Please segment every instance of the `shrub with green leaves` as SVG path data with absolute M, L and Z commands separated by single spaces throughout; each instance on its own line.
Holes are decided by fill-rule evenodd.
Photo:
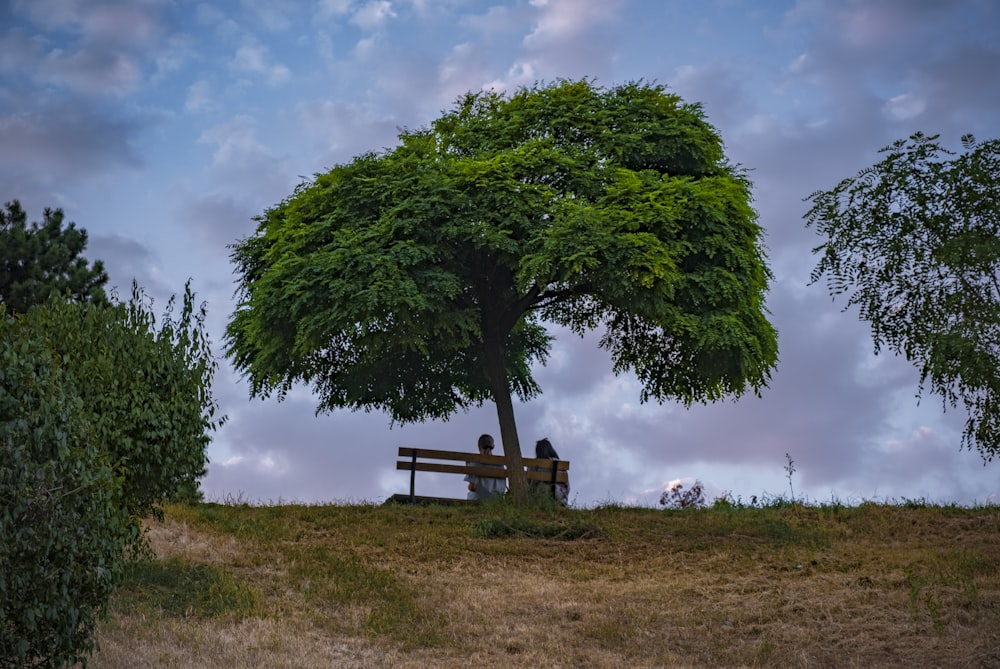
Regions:
M 210 433 L 225 419 L 216 417 L 217 406 L 211 394 L 211 380 L 217 366 L 204 325 L 205 306 L 196 306 L 193 292 L 187 284 L 176 315 L 177 300 L 171 297 L 159 325 L 153 313 L 151 301 L 134 285 L 131 301 L 107 308 L 55 299 L 29 310 L 22 318 L 26 326 L 48 337 L 67 374 L 73 379 L 87 412 L 91 415 L 96 439 L 107 448 L 116 472 L 123 476 L 124 503 L 131 514 L 141 516 L 156 512 L 162 500 L 180 495 L 191 496 L 205 470 Z
M 138 533 L 121 502 L 121 487 L 73 379 L 65 373 L 41 332 L 7 317 L 0 306 L 0 667 L 56 667 L 85 662 L 94 645 L 92 634 L 97 616 L 121 577 L 127 546 L 138 540 Z
M 152 314 L 150 301 L 135 287 L 130 302 L 106 306 L 72 302 L 56 296 L 11 318 L 0 303 L 0 667 L 54 667 L 84 663 L 94 647 L 93 632 L 96 617 L 121 579 L 127 559 L 143 546 L 138 520 L 171 496 L 191 495 L 205 470 L 208 433 L 220 423 L 209 386 L 216 367 L 204 329 L 205 308 L 196 308 L 193 294 L 187 286 L 177 316 L 172 298 L 159 325 Z

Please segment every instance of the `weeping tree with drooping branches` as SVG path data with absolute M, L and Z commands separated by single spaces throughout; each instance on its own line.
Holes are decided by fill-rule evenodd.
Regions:
M 1000 166 L 1000 139 L 978 142 L 969 134 L 962 138 L 964 152 L 956 154 L 938 143 L 938 137 L 917 133 L 882 149 L 885 158 L 828 191 L 817 191 L 808 198 L 813 204 L 805 219 L 826 241 L 813 251 L 821 257 L 811 277 L 814 282 L 824 277 L 831 296 L 847 295 L 846 309 L 858 307 L 860 318 L 870 324 L 876 354 L 886 348 L 913 363 L 920 370 L 919 396 L 927 389 L 941 397 L 946 407 L 962 406 L 967 413 L 962 445 L 977 449 L 987 462 L 1000 453 Z

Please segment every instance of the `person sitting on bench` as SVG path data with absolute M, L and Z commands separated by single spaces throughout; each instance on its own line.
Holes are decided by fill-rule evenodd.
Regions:
M 569 483 L 551 483 L 543 481 L 536 481 L 530 481 L 530 487 L 534 490 L 544 490 L 551 493 L 554 498 L 559 502 L 564 505 L 568 504 L 569 489 Z M 559 456 L 547 437 L 536 442 L 536 458 L 551 460 L 560 460 Z M 537 467 L 532 467 L 532 471 L 548 471 L 548 469 Z
M 468 483 L 468 499 L 483 501 L 502 494 L 506 493 L 506 478 L 494 478 L 468 474 L 464 478 Z M 495 445 L 493 437 L 488 434 L 482 434 L 478 440 L 479 452 L 483 455 L 491 455 Z M 500 467 L 497 465 L 481 465 L 486 466 Z M 475 465 L 480 463 L 469 463 Z

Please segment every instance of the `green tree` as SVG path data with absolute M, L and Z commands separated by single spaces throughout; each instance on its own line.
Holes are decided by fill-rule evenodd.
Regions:
M 560 324 L 579 334 L 603 325 L 601 345 L 612 353 L 615 371 L 633 370 L 643 384 L 642 400 L 710 401 L 765 386 L 776 359 L 776 336 L 762 305 L 769 279 L 747 178 L 725 160 L 719 136 L 705 120 L 699 106 L 684 104 L 661 86 L 636 83 L 601 89 L 585 79 L 523 89 L 509 96 L 491 92 L 470 93 L 426 129 L 401 131 L 397 148 L 362 155 L 298 187 L 290 197 L 258 218 L 257 233 L 233 246 L 232 258 L 239 274 L 240 300 L 227 328 L 227 352 L 250 381 L 252 395 L 285 394 L 295 382 L 310 384 L 319 395 L 319 412 L 341 408 L 386 410 L 399 423 L 447 416 L 490 399 L 496 403 L 505 456 L 513 472 L 522 471 L 511 394 L 526 400 L 541 392 L 531 374 L 531 363 L 544 362 L 551 342 L 543 323 Z M 511 476 L 511 491 L 521 499 L 527 494 L 524 476 Z
M 108 455 L 93 428 L 75 384 L 63 371 L 44 334 L 5 316 L 0 304 L 0 667 L 59 667 L 86 662 L 94 647 L 93 632 L 97 617 L 121 577 L 128 546 L 136 546 L 138 531 L 121 502 L 120 479 L 114 474 Z
M 211 394 L 211 381 L 217 366 L 204 325 L 205 305 L 198 305 L 188 283 L 176 314 L 177 300 L 172 296 L 158 325 L 149 301 L 135 284 L 130 301 L 107 307 L 74 303 L 55 298 L 19 317 L 25 326 L 45 334 L 84 403 L 97 439 L 107 450 L 117 471 L 123 476 L 123 500 L 130 513 L 138 517 L 157 511 L 159 502 L 178 494 L 190 497 L 205 469 L 210 433 L 225 420 L 216 416 L 217 406 Z
M 831 296 L 848 293 L 846 308 L 858 306 L 860 318 L 870 323 L 876 354 L 884 346 L 915 364 L 921 372 L 919 395 L 927 387 L 952 408 L 961 403 L 968 412 L 962 445 L 977 448 L 987 462 L 1000 452 L 1000 159 L 1000 139 L 977 143 L 971 135 L 961 138 L 965 152 L 958 155 L 942 147 L 935 137 L 918 133 L 882 149 L 885 157 L 878 163 L 841 182 L 831 191 L 818 191 L 809 196 L 812 206 L 805 218 L 827 241 L 813 250 L 822 256 L 812 274 L 814 282 L 825 276 Z
M 109 279 L 100 260 L 90 265 L 82 255 L 88 239 L 86 230 L 76 228 L 73 222 L 63 225 L 64 215 L 61 209 L 45 209 L 43 224 L 35 222 L 28 226 L 26 213 L 15 199 L 0 210 L 0 301 L 6 305 L 8 314 L 22 313 L 32 305 L 44 302 L 53 294 L 68 295 L 75 300 L 107 305 L 107 300 L 103 286 Z

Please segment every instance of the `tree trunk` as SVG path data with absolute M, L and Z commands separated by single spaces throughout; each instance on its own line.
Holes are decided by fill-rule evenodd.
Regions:
M 508 475 L 510 494 L 518 503 L 527 502 L 528 489 L 517 432 L 512 400 L 504 359 L 505 353 L 503 345 L 495 342 L 486 344 L 486 363 L 497 411 Z

